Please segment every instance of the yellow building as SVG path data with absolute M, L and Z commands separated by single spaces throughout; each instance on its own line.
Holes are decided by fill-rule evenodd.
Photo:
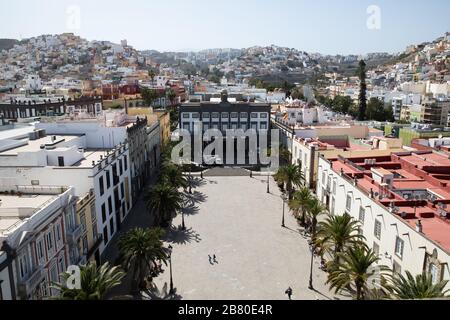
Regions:
M 76 205 L 76 216 L 77 224 L 80 225 L 80 235 L 77 242 L 80 259 L 80 264 L 84 264 L 88 261 L 96 261 L 98 265 L 100 262 L 100 255 L 98 249 L 102 241 L 102 235 L 97 233 L 97 225 L 95 207 L 95 195 L 94 190 L 92 190 L 82 198 L 79 199 Z
M 161 143 L 163 146 L 170 142 L 171 134 L 170 115 L 168 111 L 164 110 L 155 110 L 152 108 L 145 107 L 141 108 L 127 108 L 127 114 L 131 116 L 147 116 L 148 122 L 151 123 L 158 121 L 160 122 Z

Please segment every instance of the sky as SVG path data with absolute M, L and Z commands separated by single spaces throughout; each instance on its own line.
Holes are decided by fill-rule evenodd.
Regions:
M 71 32 L 89 40 L 106 40 L 118 43 L 121 39 L 127 39 L 129 44 L 140 50 L 152 49 L 162 51 L 200 50 L 210 48 L 243 48 L 257 45 L 264 46 L 272 44 L 294 48 L 309 52 L 319 52 L 323 54 L 362 54 L 372 52 L 401 52 L 409 45 L 434 40 L 450 31 L 450 1 L 446 0 L 221 0 L 27 0 L 1 1 L 0 20 L 0 38 L 24 39 L 44 34 L 55 34 Z

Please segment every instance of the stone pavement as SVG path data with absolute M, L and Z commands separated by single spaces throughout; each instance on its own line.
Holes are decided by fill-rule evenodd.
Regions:
M 175 299 L 222 299 L 226 300 L 235 299 L 249 300 L 286 299 L 285 290 L 290 286 L 293 290 L 293 299 L 335 299 L 325 284 L 326 274 L 319 269 L 319 260 L 315 259 L 313 277 L 315 292 L 308 289 L 310 262 L 310 252 L 307 240 L 300 234 L 298 225 L 294 217 L 288 212 L 287 205 L 285 214 L 286 228 L 281 227 L 283 203 L 275 181 L 271 180 L 271 194 L 266 193 L 266 177 L 223 176 L 206 177 L 196 189 L 194 196 L 196 200 L 187 210 L 185 217 L 187 230 L 183 231 L 173 228 L 165 238 L 166 245 L 170 244 L 174 247 L 172 256 L 174 285 L 176 289 Z M 169 268 L 166 266 L 164 273 L 154 280 L 158 291 L 149 295 L 154 299 L 166 298 L 169 284 Z M 217 255 L 217 263 L 208 260 L 208 255 Z M 181 214 L 174 221 L 175 226 L 181 225 Z

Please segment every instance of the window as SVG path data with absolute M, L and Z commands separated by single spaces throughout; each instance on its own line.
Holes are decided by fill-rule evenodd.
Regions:
M 121 198 L 123 199 L 125 196 L 124 188 L 124 184 L 122 181 L 120 188 L 121 186 Z
M 19 266 L 21 279 L 24 279 L 28 274 L 28 266 L 27 259 L 25 254 L 24 254 L 20 256 L 19 261 Z
M 111 237 L 113 236 L 114 232 L 114 220 L 112 217 L 110 220 L 110 233 Z
M 395 254 L 398 256 L 396 257 L 402 258 L 403 256 L 404 245 L 404 241 L 397 236 L 396 238 L 395 249 Z
M 128 170 L 128 166 L 127 155 L 124 155 L 124 170 L 127 171 Z
M 202 118 L 205 119 L 209 119 L 210 118 L 210 114 L 206 112 L 202 113 Z
M 58 166 L 60 167 L 64 167 L 65 163 L 64 165 L 64 157 L 62 156 L 58 156 Z
M 86 229 L 86 217 L 85 213 L 82 213 L 80 216 L 80 223 L 82 227 L 82 228 L 83 233 Z
M 48 251 L 52 251 L 54 247 L 53 238 L 52 232 L 50 232 L 52 231 L 48 232 L 46 236 L 47 244 L 47 249 Z
M 380 240 L 381 238 L 381 222 L 377 220 L 375 220 L 374 231 L 374 236 L 378 239 Z
M 109 189 L 111 185 L 110 174 L 108 170 L 106 170 L 106 181 L 107 189 Z
M 247 125 L 245 124 L 241 124 L 241 129 L 245 131 L 247 130 Z
M 183 123 L 183 128 L 184 130 L 188 130 L 189 132 L 190 128 L 190 124 L 188 123 Z
M 111 215 L 113 211 L 112 202 L 112 200 L 111 195 L 108 199 L 108 211 L 109 215 Z
M 438 269 L 437 267 L 434 263 L 430 263 L 428 269 L 428 271 L 431 276 L 433 284 L 435 284 L 437 283 L 439 279 L 438 278 Z
M 65 272 L 66 271 L 64 259 L 64 256 L 60 256 L 58 259 L 58 263 L 59 271 L 60 274 Z
M 365 210 L 363 206 L 360 206 L 359 213 L 359 221 L 362 222 L 360 223 L 364 225 L 365 217 Z
M 182 113 L 182 118 L 184 118 L 185 119 L 190 117 L 189 113 Z
M 336 198 L 332 197 L 330 211 L 331 214 L 334 215 L 335 207 L 335 199 Z
M 123 168 L 122 159 L 119 159 L 119 175 L 121 176 L 123 173 Z
M 102 217 L 102 222 L 105 223 L 106 219 L 106 207 L 104 202 L 101 207 Z
M 41 238 L 37 241 L 36 245 L 37 253 L 38 263 L 40 264 L 45 261 L 44 243 L 44 239 L 42 238 Z
M 101 194 L 101 197 L 104 193 L 104 185 L 103 176 L 99 178 L 100 196 Z
M 266 130 L 267 128 L 267 124 L 265 123 L 261 123 L 260 126 L 261 131 L 262 130 Z
M 82 243 L 83 247 L 83 254 L 86 254 L 87 253 L 89 248 L 88 247 L 88 239 L 86 235 L 83 239 Z
M 393 263 L 393 273 L 396 274 L 401 274 L 401 267 L 399 263 L 395 261 Z
M 223 125 L 222 123 L 222 130 L 224 130 L 224 131 L 228 129 L 228 124 L 224 123 Z
M 260 118 L 265 119 L 267 118 L 267 113 L 260 113 Z
M 199 117 L 199 113 L 192 113 L 192 118 L 194 119 L 198 119 Z
M 376 256 L 380 255 L 379 254 L 379 246 L 375 241 L 373 244 L 373 251 Z
M 352 198 L 351 195 L 348 194 L 346 200 L 346 211 L 349 212 L 351 211 Z
M 222 119 L 225 120 L 223 119 L 227 120 L 229 115 L 228 113 L 224 112 L 221 114 Z
M 219 113 L 217 112 L 213 112 L 212 114 L 212 118 L 219 118 Z
M 104 244 L 105 246 L 108 242 L 108 230 L 106 225 L 103 230 L 103 238 Z
M 254 122 L 252 122 L 251 125 L 251 129 L 256 130 L 257 130 L 258 124 Z
M 240 115 L 241 120 L 245 119 L 246 120 L 248 116 L 248 114 L 244 112 L 241 112 Z
M 333 194 L 336 195 L 336 191 L 337 183 L 336 181 L 333 181 L 333 185 L 332 190 Z
M 258 118 L 258 114 L 256 113 L 251 113 L 251 118 L 256 119 L 254 118 Z
M 324 171 L 322 174 L 322 185 L 325 185 L 326 179 L 326 174 Z
M 232 112 L 231 114 L 231 118 L 238 118 L 238 113 L 236 112 Z
M 98 235 L 97 227 L 97 223 L 95 223 L 97 222 L 93 223 L 92 228 L 92 233 L 94 241 L 97 239 Z

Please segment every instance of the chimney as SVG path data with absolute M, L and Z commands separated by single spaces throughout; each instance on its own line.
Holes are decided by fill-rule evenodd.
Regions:
M 423 233 L 423 227 L 421 221 L 422 220 L 418 220 L 416 223 L 416 231 L 420 233 Z

